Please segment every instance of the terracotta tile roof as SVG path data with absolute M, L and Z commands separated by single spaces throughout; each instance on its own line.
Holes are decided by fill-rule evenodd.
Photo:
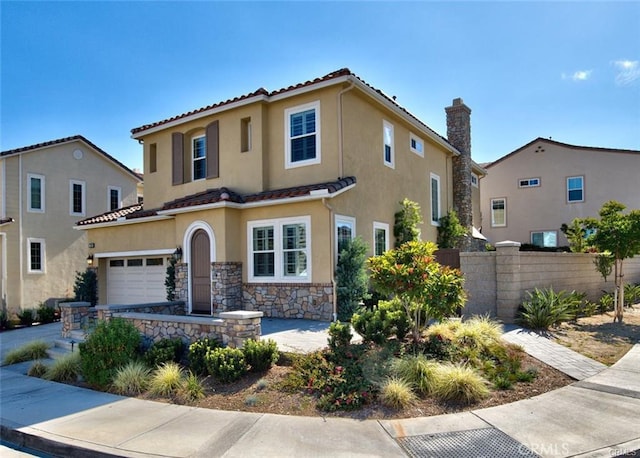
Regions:
M 223 202 L 230 202 L 241 204 L 308 196 L 314 191 L 325 190 L 331 195 L 356 183 L 356 178 L 352 176 L 333 181 L 260 192 L 246 195 L 242 195 L 225 187 L 208 190 L 171 201 L 156 209 L 144 210 L 142 204 L 138 204 L 123 208 L 79 221 L 76 226 L 86 226 L 101 223 L 115 222 L 122 218 L 127 220 L 145 217 L 156 216 L 161 212 L 183 208 L 195 207 Z
M 71 142 L 75 141 L 79 141 L 83 142 L 87 145 L 106 157 L 106 158 L 119 166 L 132 176 L 140 180 L 142 178 L 135 172 L 118 160 L 81 135 L 76 135 L 68 137 L 62 138 L 40 143 L 5 151 L 0 152 L 0 156 L 2 157 L 47 147 Z
M 342 68 L 327 75 L 283 88 L 270 92 L 263 88 L 261 88 L 251 93 L 221 102 L 210 105 L 163 120 L 138 127 L 130 130 L 133 135 L 137 134 L 151 128 L 159 126 L 209 110 L 231 104 L 232 103 L 251 98 L 255 96 L 262 95 L 269 97 L 282 94 L 341 77 L 350 76 L 356 79 L 361 83 L 376 93 L 430 132 L 450 144 L 446 138 L 437 133 L 414 115 L 400 105 L 393 99 L 380 90 L 372 86 L 352 72 L 347 68 Z

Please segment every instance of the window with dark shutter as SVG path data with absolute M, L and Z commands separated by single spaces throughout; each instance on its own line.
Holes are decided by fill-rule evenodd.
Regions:
M 206 179 L 219 178 L 219 121 L 215 121 L 206 126 L 206 166 L 207 170 Z
M 183 134 L 178 132 L 172 133 L 172 185 L 178 185 L 184 183 L 184 141 Z

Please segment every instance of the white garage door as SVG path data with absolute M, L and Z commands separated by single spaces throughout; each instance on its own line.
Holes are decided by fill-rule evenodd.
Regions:
M 166 260 L 162 257 L 137 257 L 133 258 L 113 258 L 108 260 L 107 283 L 107 304 L 130 304 L 160 302 L 166 301 L 166 289 L 164 283 L 166 275 Z

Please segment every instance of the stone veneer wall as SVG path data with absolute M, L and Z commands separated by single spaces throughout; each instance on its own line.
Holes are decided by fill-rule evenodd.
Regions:
M 216 262 L 212 264 L 212 292 L 214 308 L 214 313 L 238 310 L 242 308 L 243 303 L 242 266 L 242 262 Z
M 175 266 L 175 299 L 187 302 L 188 300 L 188 264 L 182 263 L 177 263 Z
M 325 321 L 333 321 L 333 284 L 306 284 L 292 283 L 288 284 L 246 283 L 243 286 L 243 309 L 248 310 L 258 310 L 264 312 L 265 316 L 275 318 L 286 318 L 307 319 Z

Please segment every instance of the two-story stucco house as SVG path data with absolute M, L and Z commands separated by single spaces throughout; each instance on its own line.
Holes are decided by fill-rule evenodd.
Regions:
M 492 243 L 509 240 L 546 247 L 568 246 L 566 238 L 560 229 L 563 223 L 570 224 L 575 218 L 596 217 L 603 204 L 610 200 L 617 200 L 630 208 L 640 208 L 640 151 L 576 146 L 542 138 L 538 138 L 485 167 L 489 174 L 481 180 L 482 195 L 483 233 Z
M 2 309 L 10 315 L 22 309 L 33 308 L 50 299 L 72 297 L 75 273 L 86 269 L 89 251 L 87 234 L 73 229 L 76 223 L 89 216 L 137 203 L 140 178 L 137 174 L 85 138 L 79 135 L 6 151 L 0 152 L 0 293 Z
M 467 185 L 460 206 L 467 211 L 466 221 L 471 226 L 474 200 L 479 204 L 479 194 L 470 181 L 485 171 L 470 161 L 469 110 L 459 98 L 447 111 L 453 135 L 463 138 L 461 147 L 439 135 L 391 99 L 344 68 L 320 78 L 271 92 L 264 89 L 133 129 L 132 136 L 144 145 L 145 203 L 78 222 L 78 229 L 88 230 L 98 268 L 100 303 L 133 303 L 165 299 L 164 273 L 168 256 L 177 255 L 177 296 L 186 302 L 188 313 L 209 315 L 228 310 L 261 310 L 266 316 L 331 320 L 336 312 L 334 274 L 340 242 L 359 235 L 370 245 L 370 254 L 379 254 L 393 246 L 394 215 L 404 197 L 419 203 L 424 214 L 422 238 L 436 241 L 438 219 L 454 207 L 454 160 L 466 167 L 460 180 Z

